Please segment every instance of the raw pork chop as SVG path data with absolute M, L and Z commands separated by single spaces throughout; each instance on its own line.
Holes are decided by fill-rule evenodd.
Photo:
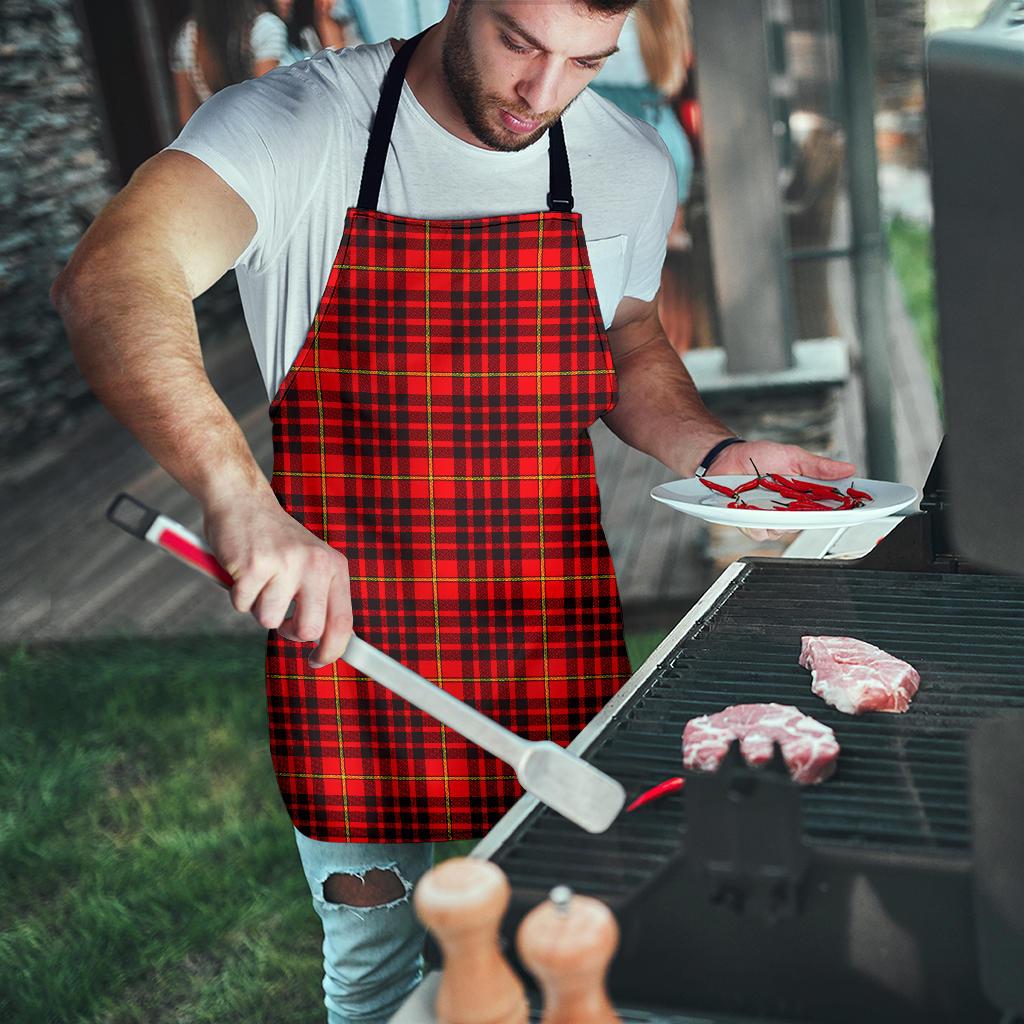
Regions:
M 683 763 L 685 768 L 712 771 L 716 770 L 734 738 L 739 739 L 741 752 L 749 765 L 757 767 L 771 760 L 774 741 L 778 741 L 791 777 L 796 783 L 809 784 L 822 782 L 834 772 L 840 748 L 832 730 L 791 706 L 768 703 L 734 705 L 714 714 L 697 717 L 687 722 L 683 734 Z
M 865 642 L 847 637 L 819 636 L 803 636 L 799 664 L 812 672 L 811 691 L 845 714 L 860 714 L 867 711 L 905 712 L 919 687 L 920 675 L 912 666 Z

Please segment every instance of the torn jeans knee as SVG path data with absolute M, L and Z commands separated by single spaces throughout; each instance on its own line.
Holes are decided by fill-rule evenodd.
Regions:
M 329 1024 L 389 1020 L 422 977 L 422 950 L 425 930 L 414 915 L 410 893 L 433 862 L 433 844 L 361 844 L 329 843 L 311 839 L 295 829 L 296 842 L 313 905 L 323 927 L 324 999 Z M 339 884 L 344 892 L 364 881 L 370 886 L 381 878 L 371 872 L 391 873 L 394 899 L 366 908 L 328 900 Z M 327 894 L 323 889 L 333 874 L 354 880 L 329 884 Z
M 358 869 L 342 871 L 331 871 L 318 882 L 320 906 L 332 910 L 346 910 L 362 919 L 370 912 L 392 909 L 408 901 L 414 885 L 403 875 L 395 861 Z

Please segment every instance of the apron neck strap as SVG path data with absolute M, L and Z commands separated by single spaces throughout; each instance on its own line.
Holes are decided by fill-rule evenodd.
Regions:
M 406 72 L 412 56 L 427 30 L 406 41 L 392 60 L 383 82 L 381 95 L 373 122 L 365 158 L 357 207 L 366 210 L 376 210 L 378 203 L 388 149 Z
M 383 82 L 380 99 L 371 130 L 365 157 L 357 206 L 363 210 L 377 210 L 388 150 L 407 69 L 415 49 L 429 29 L 425 30 L 406 41 L 392 60 Z M 573 208 L 570 172 L 562 125 L 560 118 L 548 129 L 550 178 L 547 204 L 550 211 L 570 212 Z
M 562 123 L 560 118 L 552 123 L 548 131 L 549 141 L 549 157 L 550 179 L 547 197 L 548 208 L 552 211 L 572 212 L 574 202 L 571 190 L 571 179 Z

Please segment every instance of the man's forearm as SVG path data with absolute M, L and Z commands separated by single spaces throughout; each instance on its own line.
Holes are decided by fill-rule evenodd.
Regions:
M 185 278 L 166 265 L 148 267 L 143 253 L 126 268 L 124 259 L 109 251 L 96 254 L 86 266 L 65 271 L 54 285 L 53 300 L 62 316 L 77 364 L 95 394 L 113 415 L 130 430 L 157 461 L 207 508 L 241 495 L 269 492 L 269 486 L 240 428 L 211 385 L 204 368 L 191 298 Z
M 681 476 L 692 476 L 699 461 L 716 442 L 731 435 L 732 431 L 711 414 L 702 401 L 690 375 L 662 332 L 616 363 L 620 396 L 616 407 L 604 417 L 604 422 L 627 444 L 654 457 Z

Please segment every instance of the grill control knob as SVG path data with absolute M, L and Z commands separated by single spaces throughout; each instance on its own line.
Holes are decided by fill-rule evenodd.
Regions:
M 509 903 L 511 888 L 502 870 L 491 862 L 469 858 L 454 858 L 443 862 L 424 875 L 415 889 L 413 900 L 418 917 L 434 935 L 444 955 L 443 972 L 438 988 L 435 1012 L 437 1024 L 527 1024 L 528 1006 L 523 986 L 501 953 L 498 936 L 499 925 Z
M 619 929 L 613 914 L 605 904 L 594 898 L 573 894 L 567 887 L 559 886 L 552 891 L 548 900 L 535 907 L 523 920 L 517 933 L 517 947 L 521 960 L 536 978 L 544 995 L 543 1024 L 619 1024 L 620 1020 L 609 1000 L 605 985 L 606 971 L 618 945 Z

